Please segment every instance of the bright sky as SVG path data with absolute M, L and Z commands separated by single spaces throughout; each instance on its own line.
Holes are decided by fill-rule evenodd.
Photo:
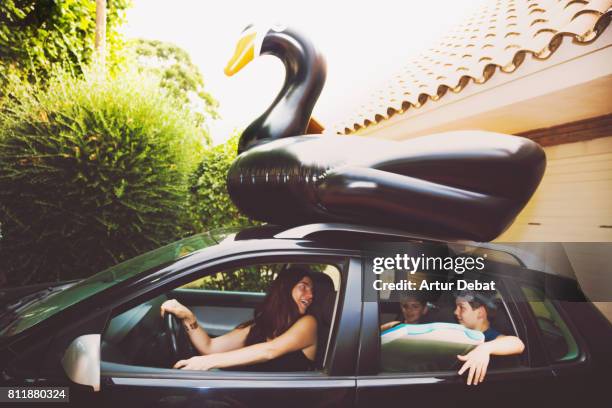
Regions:
M 268 107 L 284 81 L 284 70 L 281 62 L 274 57 L 264 56 L 253 61 L 234 77 L 225 77 L 223 69 L 233 53 L 239 34 L 249 23 L 278 22 L 296 26 L 311 37 L 327 59 L 327 82 L 312 114 L 328 128 L 335 122 L 349 116 L 356 101 L 368 94 L 406 62 L 411 55 L 425 49 L 459 23 L 485 0 L 439 0 L 435 1 L 397 0 L 378 1 L 312 0 L 302 2 L 270 0 L 244 1 L 162 0 L 134 0 L 134 7 L 128 11 L 125 33 L 128 37 L 154 39 L 175 43 L 187 51 L 204 76 L 205 87 L 219 102 L 221 119 L 209 125 L 214 144 L 225 141 L 234 129 L 245 127 Z

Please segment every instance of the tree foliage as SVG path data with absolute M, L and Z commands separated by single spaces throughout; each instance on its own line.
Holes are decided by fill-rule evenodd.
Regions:
M 185 288 L 212 290 L 227 291 L 256 292 L 267 292 L 271 284 L 281 271 L 292 264 L 285 264 L 278 263 L 274 264 L 261 264 L 233 269 L 206 276 L 184 286 Z M 325 264 L 293 264 L 305 266 L 312 272 L 322 272 L 329 266 Z
M 131 59 L 135 60 L 140 71 L 154 74 L 160 78 L 160 85 L 168 91 L 171 95 L 185 104 L 190 105 L 195 112 L 200 112 L 199 117 L 203 124 L 206 115 L 214 119 L 218 117 L 217 109 L 218 103 L 204 88 L 204 80 L 199 69 L 192 61 L 188 53 L 181 48 L 173 44 L 156 40 L 136 39 L 127 42 L 127 49 Z
M 10 283 L 28 283 L 88 276 L 116 263 L 175 239 L 191 229 L 187 217 L 188 177 L 195 169 L 204 149 L 193 115 L 167 94 L 160 92 L 156 82 L 127 76 L 109 80 L 100 80 L 86 76 L 85 80 L 65 76 L 50 82 L 48 87 L 42 90 L 26 85 L 10 92 L 15 97 L 4 106 L 0 119 L 0 217 L 3 237 L 0 243 L 0 271 L 7 273 Z
M 0 5 L 0 87 L 4 88 L 11 73 L 15 73 L 31 82 L 45 83 L 59 66 L 79 76 L 83 70 L 91 61 L 94 55 L 95 17 L 96 2 L 92 0 L 1 0 Z M 117 51 L 121 48 L 122 40 L 117 30 L 124 18 L 124 12 L 130 5 L 131 0 L 107 0 L 107 42 L 110 53 L 109 61 L 111 68 L 118 63 L 119 55 Z
M 258 292 L 266 292 L 271 283 L 285 266 L 282 264 L 268 264 L 266 265 L 257 265 L 221 272 L 204 277 L 185 286 L 186 288 L 227 291 Z
M 251 225 L 251 221 L 239 213 L 228 197 L 225 182 L 226 174 L 236 154 L 237 136 L 224 145 L 204 149 L 209 140 L 206 125 L 206 118 L 217 118 L 217 102 L 204 88 L 203 77 L 186 52 L 175 45 L 158 41 L 136 40 L 126 44 L 117 30 L 132 0 L 107 0 L 107 66 L 111 74 L 103 78 L 92 75 L 90 69 L 94 56 L 96 2 L 92 0 L 1 0 L 0 9 L 0 283 L 4 273 L 10 285 L 84 277 L 186 234 L 219 227 Z M 136 65 L 141 75 L 135 76 L 131 68 Z
M 253 221 L 241 214 L 232 202 L 228 195 L 226 181 L 227 173 L 236 156 L 239 135 L 235 133 L 227 142 L 208 149 L 204 154 L 203 158 L 196 170 L 190 177 L 190 186 L 189 209 L 196 231 L 200 231 L 223 227 L 256 225 Z

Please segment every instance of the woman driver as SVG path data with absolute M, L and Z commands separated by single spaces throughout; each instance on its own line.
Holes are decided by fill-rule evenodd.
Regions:
M 195 315 L 186 307 L 174 299 L 165 301 L 161 306 L 162 318 L 165 312 L 171 313 L 181 320 L 195 349 L 202 355 L 178 361 L 173 368 L 196 370 L 208 370 L 214 368 L 223 368 L 249 365 L 248 371 L 304 371 L 313 369 L 317 343 L 317 323 L 314 317 L 305 313 L 313 301 L 313 281 L 309 271 L 294 267 L 281 271 L 273 282 L 264 300 L 256 309 L 253 319 L 242 324 L 232 331 L 216 338 L 212 338 L 198 325 Z

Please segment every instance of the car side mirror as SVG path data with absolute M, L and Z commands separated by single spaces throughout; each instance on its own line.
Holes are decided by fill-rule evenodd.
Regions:
M 101 360 L 100 353 L 101 334 L 89 334 L 80 336 L 73 340 L 65 352 L 61 362 L 65 372 L 69 379 L 75 383 L 93 387 L 94 391 L 100 391 L 100 364 Z

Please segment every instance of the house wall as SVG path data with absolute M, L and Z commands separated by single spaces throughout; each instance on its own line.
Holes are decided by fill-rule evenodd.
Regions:
M 529 241 L 552 242 L 593 242 L 612 241 L 612 131 L 609 136 L 585 141 L 563 144 L 544 148 L 547 156 L 547 168 L 541 184 L 535 194 L 510 228 L 498 238 L 496 242 L 524 242 Z

